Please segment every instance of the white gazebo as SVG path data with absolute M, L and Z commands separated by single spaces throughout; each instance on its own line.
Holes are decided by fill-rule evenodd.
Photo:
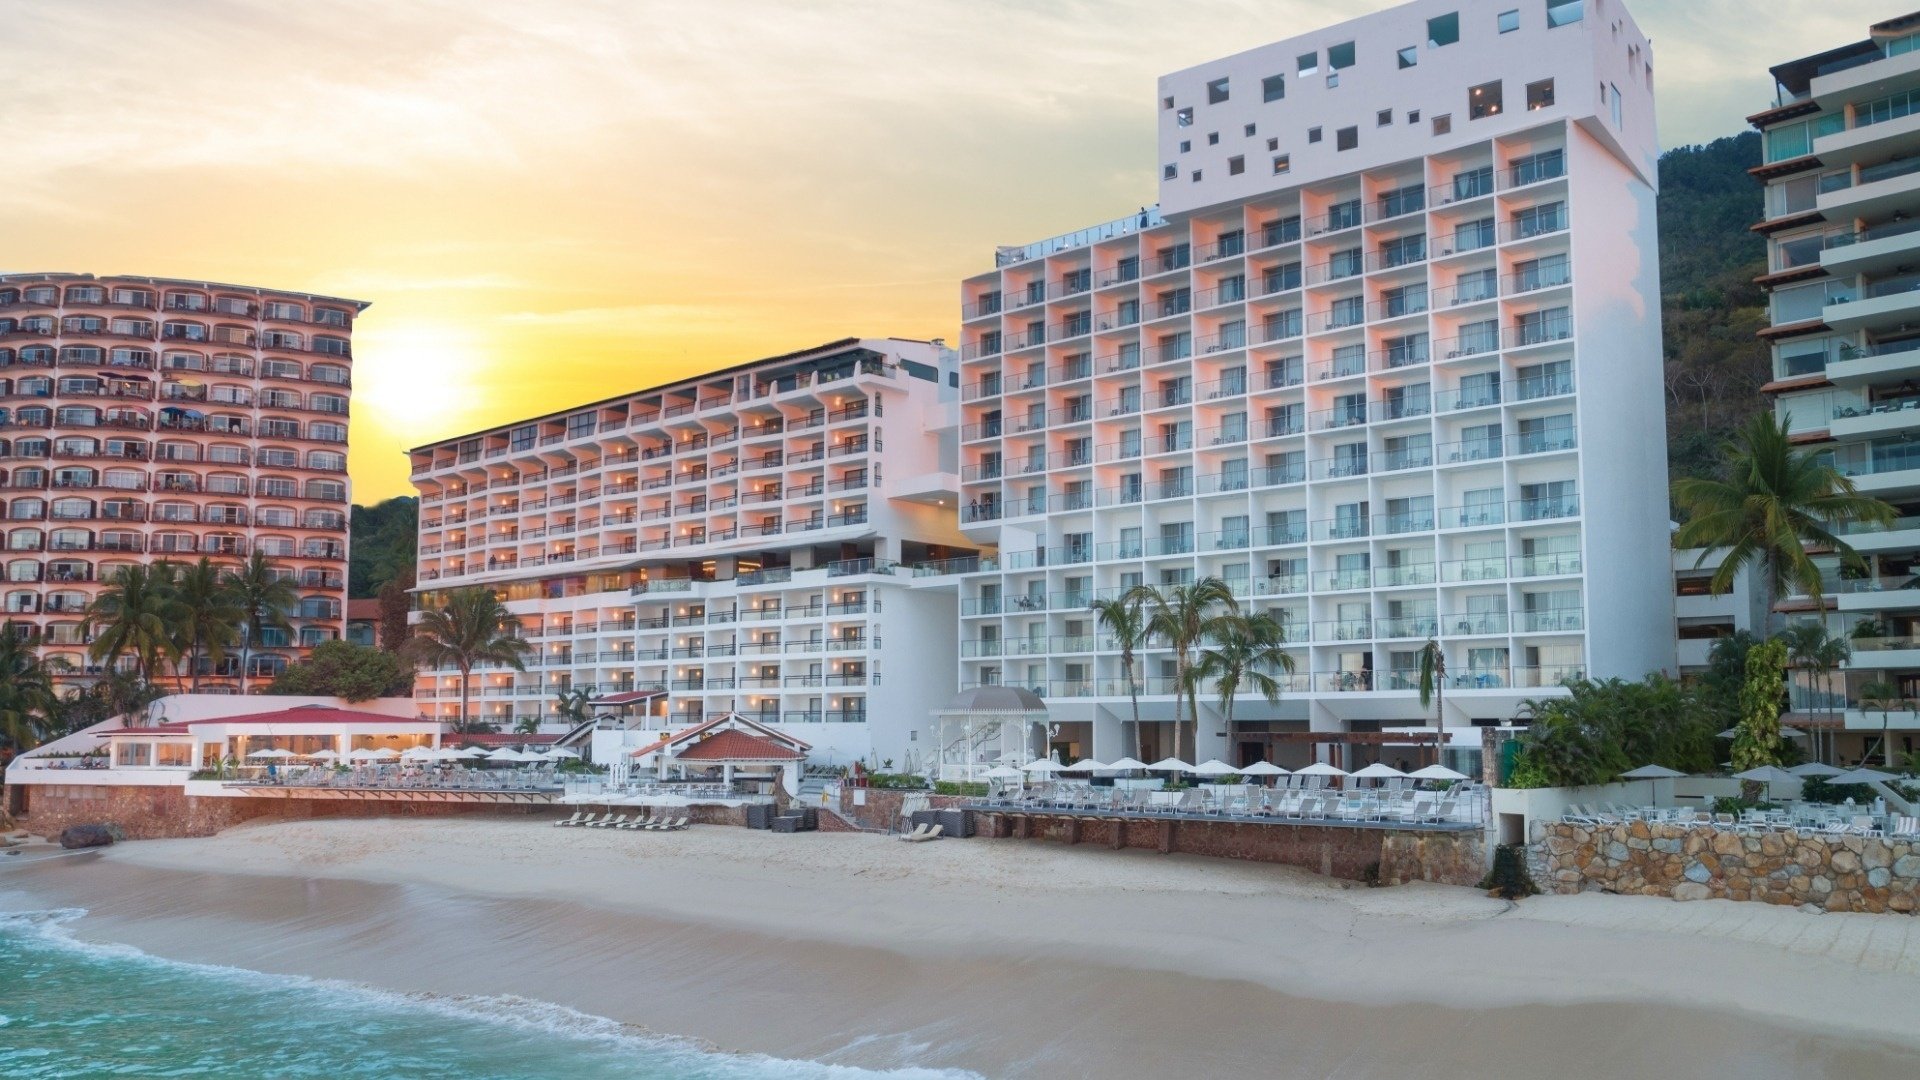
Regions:
M 944 708 L 935 711 L 935 764 L 939 779 L 972 781 L 999 765 L 1018 766 L 1040 755 L 1034 737 L 1037 730 L 1043 746 L 1049 715 L 1044 699 L 1023 687 L 980 686 L 958 693 Z

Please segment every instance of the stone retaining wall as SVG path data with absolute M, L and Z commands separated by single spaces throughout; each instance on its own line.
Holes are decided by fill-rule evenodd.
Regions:
M 439 816 L 479 813 L 557 817 L 576 808 L 541 804 L 478 804 L 271 797 L 189 796 L 179 787 L 101 785 L 38 785 L 30 796 L 28 813 L 19 816 L 18 825 L 37 835 L 53 837 L 70 825 L 105 824 L 116 826 L 127 840 L 210 836 L 243 822 L 262 818 L 291 819 L 333 817 Z
M 1911 841 L 1860 837 L 1835 838 L 1793 831 L 1763 832 L 1747 835 L 1728 830 L 1631 822 L 1608 826 L 1547 823 L 1537 848 L 1546 870 L 1542 886 L 1564 894 L 1588 890 L 1667 897 L 1679 900 L 1726 899 L 1796 905 L 1813 904 L 1830 911 L 1913 913 L 1920 905 L 1920 846 Z
M 1337 878 L 1361 881 L 1370 865 L 1378 864 L 1383 885 L 1425 881 L 1473 887 L 1483 879 L 1487 868 L 1485 838 L 1480 830 L 1417 831 L 1366 827 L 1246 822 L 1223 820 L 1132 818 L 978 811 L 979 836 L 1039 839 L 1112 848 L 1132 848 L 1292 865 Z
M 928 808 L 939 809 L 966 807 L 971 801 L 963 797 L 938 795 L 923 791 L 872 788 L 858 789 L 842 786 L 837 807 L 839 815 L 860 829 L 884 831 L 897 827 L 902 806 L 909 795 L 925 796 Z M 864 805 L 855 805 L 855 790 L 865 791 Z

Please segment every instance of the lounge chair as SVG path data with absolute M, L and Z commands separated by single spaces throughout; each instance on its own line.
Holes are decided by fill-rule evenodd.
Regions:
M 571 818 L 557 820 L 552 823 L 556 827 L 565 827 L 576 826 L 584 822 L 588 816 L 585 811 L 576 811 Z
M 917 841 L 923 838 L 933 827 L 932 823 L 923 823 L 915 826 L 910 832 L 902 834 L 898 837 L 903 841 Z
M 912 842 L 922 842 L 939 839 L 943 832 L 943 826 L 939 824 L 933 824 L 924 831 L 906 835 L 903 839 Z
M 599 828 L 617 827 L 628 820 L 630 815 L 625 814 L 621 814 L 616 816 L 611 816 L 589 826 Z
M 1851 835 L 1866 837 L 1879 837 L 1883 835 L 1875 818 L 1869 815 L 1855 815 L 1851 819 L 1846 831 Z
M 1400 811 L 1399 821 L 1404 824 L 1419 824 L 1426 823 L 1431 814 L 1433 803 L 1428 800 L 1418 800 Z
M 644 827 L 646 831 L 671 831 L 686 827 L 688 821 L 687 817 L 671 818 L 663 817 Z
M 577 823 L 575 827 L 590 827 L 601 821 L 611 816 L 611 812 L 604 813 L 594 812 L 588 814 Z
M 654 820 L 649 812 L 636 815 L 632 820 L 612 826 L 613 828 L 630 831 L 635 831 L 644 829 Z

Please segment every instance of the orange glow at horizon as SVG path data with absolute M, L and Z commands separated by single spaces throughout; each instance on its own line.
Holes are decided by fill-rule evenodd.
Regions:
M 0 271 L 70 271 L 218 280 L 372 301 L 356 328 L 350 466 L 358 503 L 410 492 L 405 448 L 730 364 L 852 335 L 958 339 L 959 280 L 990 268 L 995 244 L 1027 242 L 1126 214 L 1155 199 L 1154 104 L 1157 75 L 1390 5 L 1379 0 L 1195 0 L 1170 20 L 1165 4 L 1120 0 L 1093 7 L 994 0 L 817 0 L 801 6 L 772 0 L 582 0 L 554 6 L 495 0 L 172 0 L 0 0 L 0 144 L 8 146 L 9 174 L 0 187 Z M 1785 20 L 1747 18 L 1744 0 L 1632 0 L 1630 9 L 1656 40 L 1662 130 L 1668 145 L 1732 134 L 1770 95 L 1767 65 L 1855 40 L 1888 11 L 1882 0 L 1835 0 Z

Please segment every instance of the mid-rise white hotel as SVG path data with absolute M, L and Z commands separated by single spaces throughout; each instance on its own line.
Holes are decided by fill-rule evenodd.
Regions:
M 956 555 L 952 425 L 956 355 L 938 342 L 847 339 L 423 446 L 410 452 L 421 503 L 418 591 L 426 604 L 447 588 L 483 584 L 501 593 L 537 650 L 524 673 L 496 666 L 479 674 L 472 694 L 478 719 L 508 728 L 523 718 L 549 719 L 561 691 L 588 688 L 605 707 L 629 706 L 638 731 L 681 728 L 733 712 L 794 730 L 822 761 L 868 758 L 910 769 L 924 747 L 917 732 L 951 695 L 956 622 L 952 595 L 913 587 L 910 566 Z M 421 672 L 415 690 L 424 715 L 452 718 L 458 713 L 459 676 L 452 669 Z
M 1224 577 L 1245 605 L 1285 620 L 1296 666 L 1277 707 L 1242 697 L 1230 732 L 1204 687 L 1200 730 L 1180 741 L 1194 759 L 1304 761 L 1314 733 L 1363 733 L 1347 742 L 1377 742 L 1433 724 L 1415 699 L 1417 651 L 1435 637 L 1447 657 L 1446 720 L 1458 751 L 1479 747 L 1461 728 L 1500 723 L 1571 675 L 1632 677 L 1674 667 L 1655 208 L 1656 144 L 1651 49 L 1620 0 L 1424 0 L 1169 74 L 1158 81 L 1158 206 L 997 254 L 993 267 L 962 284 L 961 531 L 997 556 L 960 580 L 961 685 L 1017 684 L 1046 698 L 1051 747 L 1071 757 L 1173 753 L 1172 657 L 1145 652 L 1138 747 L 1118 651 L 1098 633 L 1089 603 L 1137 584 Z

